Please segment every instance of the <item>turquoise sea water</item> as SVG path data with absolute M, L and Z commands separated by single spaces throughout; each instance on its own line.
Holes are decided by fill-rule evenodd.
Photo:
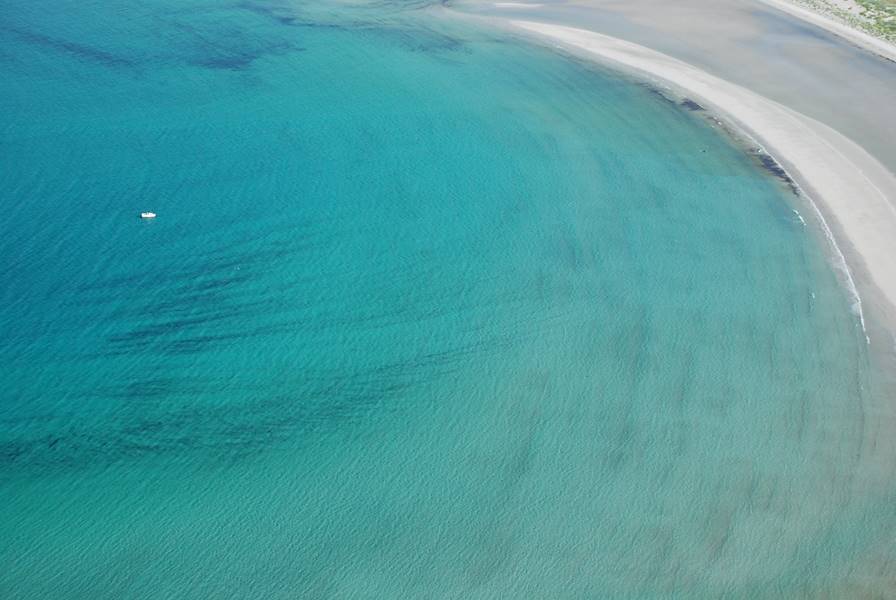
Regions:
M 535 47 L 454 21 L 420 3 L 350 5 L 192 0 L 176 2 L 4 0 L 0 20 L 0 198 L 5 213 L 0 224 L 0 597 L 11 598 L 426 598 L 778 597 L 877 594 L 893 589 L 896 526 L 893 416 L 852 311 L 817 235 L 791 211 L 800 204 L 750 158 L 699 119 L 641 86 Z M 142 209 L 159 213 L 155 222 L 140 221 Z

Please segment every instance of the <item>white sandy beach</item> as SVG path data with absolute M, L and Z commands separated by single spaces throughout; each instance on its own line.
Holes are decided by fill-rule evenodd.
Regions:
M 524 16 L 510 8 L 489 15 L 501 25 L 538 38 L 543 42 L 575 54 L 617 68 L 671 88 L 683 95 L 694 99 L 748 135 L 783 166 L 804 192 L 831 246 L 833 260 L 855 300 L 856 312 L 864 329 L 869 306 L 889 332 L 866 331 L 867 336 L 891 347 L 896 322 L 896 176 L 881 161 L 852 139 L 819 120 L 751 88 L 729 80 L 686 61 L 630 41 L 594 31 L 608 22 L 606 28 L 624 35 L 630 28 L 617 26 L 606 18 L 617 9 L 599 4 L 576 15 L 598 15 L 583 28 L 569 26 L 569 17 L 558 18 L 556 13 L 527 11 Z M 879 57 L 889 58 L 890 46 L 856 31 L 842 31 L 843 25 L 780 0 L 757 0 L 754 6 L 781 5 L 789 14 L 780 14 L 782 19 L 798 17 L 832 32 L 878 55 L 865 58 L 891 64 Z M 630 23 L 646 24 L 642 7 L 626 6 L 620 11 L 628 11 Z M 723 8 L 726 17 L 744 15 L 743 29 L 750 30 L 742 3 Z M 683 22 L 664 26 L 686 30 L 712 27 L 711 17 L 704 17 L 699 26 Z M 848 55 L 832 67 L 848 81 L 851 74 L 846 65 L 855 57 Z M 784 89 L 778 74 L 773 73 L 764 78 L 765 88 Z M 823 97 L 816 104 L 824 112 L 838 105 Z M 720 56 L 729 57 L 735 54 L 719 40 Z M 848 130 L 855 135 L 868 130 L 868 122 Z M 689 4 L 684 14 L 676 14 L 674 18 L 683 19 L 685 14 L 700 18 Z M 669 22 L 668 15 L 656 17 L 649 26 Z M 681 54 L 688 54 L 689 41 L 683 37 Z M 881 98 L 874 98 L 866 108 L 874 110 Z M 817 80 L 805 89 L 809 95 L 818 87 Z M 737 31 L 740 24 L 727 22 L 728 31 Z M 863 107 L 851 106 L 852 112 L 863 112 Z M 865 51 L 853 46 L 856 57 Z M 877 117 L 887 121 L 886 110 Z
M 749 134 L 783 165 L 809 196 L 822 218 L 823 227 L 831 240 L 836 259 L 845 261 L 844 279 L 855 297 L 857 312 L 864 328 L 861 294 L 871 291 L 870 283 L 881 292 L 887 304 L 880 306 L 891 318 L 896 309 L 896 177 L 857 144 L 826 125 L 749 90 L 709 74 L 681 61 L 641 46 L 605 35 L 576 28 L 528 21 L 508 21 L 514 27 L 537 35 L 563 47 L 641 73 L 649 78 L 670 84 L 730 119 Z M 867 276 L 868 280 L 857 286 L 855 273 Z

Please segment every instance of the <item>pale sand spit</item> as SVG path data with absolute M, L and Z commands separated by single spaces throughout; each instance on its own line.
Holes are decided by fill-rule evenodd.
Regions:
M 857 313 L 865 326 L 858 287 L 867 292 L 870 283 L 883 295 L 881 307 L 890 318 L 896 311 L 896 177 L 857 144 L 826 125 L 740 86 L 728 82 L 681 61 L 639 45 L 590 31 L 564 26 L 520 20 L 506 20 L 507 24 L 577 53 L 662 81 L 706 104 L 750 135 L 782 164 L 801 186 L 812 201 L 839 258 L 843 260 L 844 277 L 855 296 Z M 856 286 L 856 272 L 868 277 L 861 286 Z

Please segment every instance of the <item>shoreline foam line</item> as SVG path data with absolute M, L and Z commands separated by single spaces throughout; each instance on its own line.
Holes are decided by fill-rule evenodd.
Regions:
M 839 245 L 832 230 L 815 200 L 807 193 L 793 176 L 759 141 L 748 132 L 744 131 L 743 135 L 747 136 L 761 151 L 773 159 L 796 187 L 802 197 L 806 198 L 815 213 L 826 238 L 837 258 L 836 268 L 840 269 L 843 274 L 847 289 L 853 297 L 854 303 L 852 307 L 859 320 L 861 328 L 865 336 L 866 344 L 870 345 L 871 341 L 867 329 L 863 308 L 862 299 L 846 257 Z M 797 210 L 794 210 L 804 226 L 806 222 Z
M 867 275 L 869 287 L 881 296 L 888 328 L 893 328 L 896 304 L 896 211 L 891 202 L 896 201 L 896 177 L 857 144 L 826 125 L 752 91 L 709 74 L 689 64 L 645 47 L 603 34 L 571 27 L 521 20 L 497 19 L 512 28 L 551 41 L 554 46 L 661 81 L 698 99 L 729 120 L 767 154 L 774 157 L 798 186 L 820 219 L 822 230 L 833 246 L 849 292 L 853 294 L 861 326 L 869 341 L 859 290 L 867 291 L 864 278 L 861 287 L 854 274 L 857 268 Z M 852 250 L 846 253 L 841 246 L 844 239 Z M 841 237 L 840 244 L 834 234 L 835 229 Z

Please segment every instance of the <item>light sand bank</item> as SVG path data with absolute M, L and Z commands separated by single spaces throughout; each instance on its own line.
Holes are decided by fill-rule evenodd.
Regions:
M 543 22 L 592 31 L 641 45 L 684 62 L 700 70 L 747 89 L 827 125 L 856 142 L 890 171 L 896 173 L 896 62 L 884 59 L 856 43 L 760 0 L 601 0 L 536 0 L 542 7 L 531 8 L 498 7 L 486 0 L 452 0 L 452 12 L 496 18 L 505 23 L 509 19 Z
M 891 318 L 896 312 L 896 178 L 874 158 L 856 144 L 826 125 L 740 86 L 730 83 L 681 61 L 641 46 L 605 35 L 570 27 L 527 21 L 507 20 L 513 28 L 537 35 L 562 47 L 668 83 L 708 105 L 751 135 L 781 162 L 812 199 L 833 242 L 835 250 L 846 263 L 845 280 L 856 295 L 855 273 L 862 275 L 861 291 L 880 290 L 883 302 L 876 302 Z M 857 309 L 864 326 L 861 303 L 857 294 Z

